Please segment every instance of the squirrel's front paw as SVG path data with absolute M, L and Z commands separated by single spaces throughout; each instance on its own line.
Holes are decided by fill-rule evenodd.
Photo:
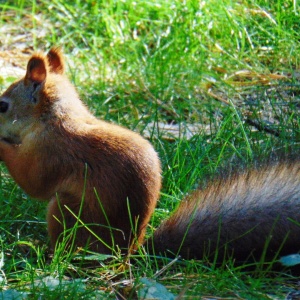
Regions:
M 13 143 L 11 140 L 4 138 L 0 138 L 0 161 L 5 161 L 5 155 L 9 153 L 11 153 L 9 154 L 15 153 L 16 149 L 18 145 L 18 144 Z
M 19 138 L 17 137 L 2 137 L 1 139 L 0 137 L 0 141 L 2 141 L 7 144 L 16 145 L 21 144 L 21 142 Z

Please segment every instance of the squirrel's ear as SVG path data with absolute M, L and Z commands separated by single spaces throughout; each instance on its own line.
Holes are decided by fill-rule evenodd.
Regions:
M 49 66 L 50 72 L 58 74 L 63 74 L 64 72 L 65 67 L 64 66 L 64 60 L 62 52 L 60 48 L 51 48 L 47 55 L 48 62 Z
M 43 57 L 39 55 L 33 55 L 30 59 L 27 65 L 27 71 L 25 77 L 25 81 L 30 81 L 39 84 L 43 82 L 46 78 L 47 74 L 47 63 L 44 57 Z

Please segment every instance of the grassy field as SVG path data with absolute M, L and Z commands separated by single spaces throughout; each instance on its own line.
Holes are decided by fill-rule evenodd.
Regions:
M 33 50 L 47 50 L 53 45 L 62 47 L 68 60 L 68 73 L 83 100 L 99 118 L 123 125 L 149 138 L 159 153 L 163 168 L 163 187 L 160 201 L 150 226 L 155 227 L 175 209 L 182 198 L 200 183 L 212 177 L 220 168 L 237 161 L 249 165 L 258 157 L 267 157 L 274 151 L 299 151 L 299 56 L 300 8 L 297 1 L 272 0 L 208 1 L 131 0 L 113 1 L 14 0 L 0 1 L 0 61 L 13 68 L 8 73 L 4 67 L 0 73 L 0 83 L 3 90 L 18 77 L 19 69 L 25 68 L 28 57 Z M 135 299 L 143 277 L 161 284 L 155 286 L 163 299 L 177 295 L 179 299 L 281 299 L 296 289 L 296 280 L 287 270 L 279 272 L 259 266 L 250 271 L 245 267 L 236 267 L 230 261 L 218 268 L 204 261 L 171 261 L 164 259 L 153 259 L 139 253 L 125 263 L 120 257 L 104 263 L 99 256 L 98 268 L 90 268 L 80 261 L 71 260 L 72 256 L 58 252 L 52 258 L 49 254 L 49 243 L 46 230 L 45 216 L 46 204 L 29 198 L 8 176 L 5 168 L 1 165 L 0 230 L 0 286 L 3 299 L 87 299 L 120 298 Z M 168 292 L 159 289 L 166 286 Z

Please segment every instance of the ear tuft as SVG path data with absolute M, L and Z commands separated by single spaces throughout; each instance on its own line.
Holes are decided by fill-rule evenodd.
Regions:
M 54 48 L 51 48 L 47 55 L 48 62 L 49 66 L 50 72 L 58 74 L 63 74 L 65 69 L 64 64 L 64 60 L 63 55 L 61 49 L 57 47 L 52 47 Z
M 43 82 L 46 78 L 47 74 L 47 62 L 45 58 L 41 55 L 37 54 L 34 54 L 30 59 L 27 65 L 27 71 L 25 76 L 25 80 L 28 80 L 39 84 Z

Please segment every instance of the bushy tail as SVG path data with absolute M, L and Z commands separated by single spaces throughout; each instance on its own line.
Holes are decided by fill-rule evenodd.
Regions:
M 183 200 L 176 212 L 155 231 L 153 238 L 148 240 L 149 249 L 153 254 L 179 255 L 185 258 L 194 258 L 201 259 L 206 257 L 220 261 L 227 257 L 233 257 L 239 261 L 254 259 L 258 260 L 264 255 L 268 258 L 273 258 L 278 252 L 282 255 L 296 253 L 300 248 L 300 225 L 296 222 L 300 222 L 300 162 L 286 161 L 286 160 L 231 175 L 227 178 L 220 178 L 212 182 L 204 188 L 198 190 Z

